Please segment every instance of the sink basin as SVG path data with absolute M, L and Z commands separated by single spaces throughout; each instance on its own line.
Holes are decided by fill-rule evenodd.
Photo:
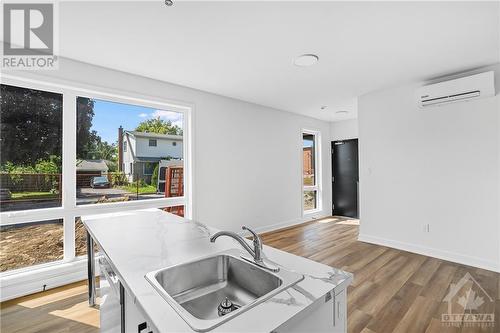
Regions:
M 302 275 L 282 269 L 276 273 L 271 272 L 241 258 L 239 250 L 229 250 L 189 262 L 147 273 L 146 278 L 160 294 L 190 326 L 194 330 L 203 332 L 214 328 L 275 295 L 303 279 Z M 221 301 L 225 306 L 221 312 L 220 307 Z M 223 310 L 229 308 L 231 309 L 227 314 Z

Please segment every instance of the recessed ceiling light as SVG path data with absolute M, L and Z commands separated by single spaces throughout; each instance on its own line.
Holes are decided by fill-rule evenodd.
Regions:
M 339 111 L 334 112 L 337 114 L 347 114 L 348 112 L 349 111 L 341 110 Z
M 311 54 L 303 54 L 295 59 L 294 62 L 294 63 L 296 66 L 305 67 L 313 65 L 318 62 L 319 58 L 317 55 Z

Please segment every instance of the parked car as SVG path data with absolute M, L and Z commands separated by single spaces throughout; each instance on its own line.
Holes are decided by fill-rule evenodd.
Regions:
M 105 176 L 97 176 L 99 177 L 94 177 L 91 182 L 91 187 L 94 188 L 107 188 L 111 185 L 110 184 L 107 177 Z

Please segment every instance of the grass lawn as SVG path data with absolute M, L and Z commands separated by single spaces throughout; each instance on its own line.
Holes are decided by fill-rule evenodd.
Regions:
M 310 186 L 314 185 L 313 180 L 313 176 L 304 176 L 303 180 L 303 184 L 306 186 Z
M 147 194 L 156 193 L 156 187 L 152 185 L 139 186 L 137 189 L 137 186 L 133 184 L 130 185 L 122 186 L 117 187 L 119 188 L 127 191 L 133 193 L 137 193 L 137 190 L 139 194 Z
M 12 201 L 13 200 L 19 200 L 38 199 L 45 199 L 58 198 L 58 194 L 52 193 L 48 191 L 44 192 L 16 192 L 11 194 Z

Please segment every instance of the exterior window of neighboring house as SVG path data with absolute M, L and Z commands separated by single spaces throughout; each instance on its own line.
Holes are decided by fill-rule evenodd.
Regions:
M 157 164 L 158 163 L 149 162 L 145 162 L 144 164 L 143 171 L 144 175 L 152 175 L 154 171 L 155 167 Z
M 16 281 L 20 273 L 31 281 L 45 281 L 54 276 L 60 276 L 62 280 L 73 275 L 64 273 L 69 270 L 84 274 L 84 265 L 77 257 L 85 254 L 86 231 L 79 217 L 90 214 L 113 213 L 145 207 L 163 209 L 172 214 L 191 216 L 189 158 L 181 152 L 163 151 L 161 147 L 168 147 L 171 137 L 162 133 L 179 134 L 178 142 L 188 142 L 190 130 L 188 119 L 191 111 L 189 106 L 173 105 L 161 100 L 145 100 L 140 96 L 126 92 L 114 94 L 91 91 L 76 84 L 72 87 L 9 76 L 3 77 L 0 86 L 0 222 L 0 246 L 2 257 L 0 261 L 0 284 L 5 294 L 25 295 L 31 291 L 25 283 L 4 284 L 5 280 Z M 158 149 L 148 149 L 146 145 L 128 147 L 124 140 L 127 136 L 132 140 L 147 140 Z M 150 120 L 143 118 L 161 110 L 161 117 L 153 125 L 161 127 L 161 133 L 155 133 Z M 155 180 L 152 175 L 157 168 L 163 170 Z M 74 187 L 73 195 L 67 196 L 69 185 Z M 124 174 L 115 170 L 116 166 L 121 166 Z M 176 125 L 170 124 L 169 119 L 176 119 Z M 111 100 L 100 100 L 104 95 Z M 116 141 L 121 148 L 116 152 Z M 121 124 L 127 124 L 128 128 L 121 128 Z M 111 119 L 105 123 L 101 119 Z M 125 153 L 130 148 L 132 154 Z
M 306 213 L 321 209 L 320 201 L 321 197 L 320 193 L 321 188 L 318 181 L 320 179 L 319 174 L 319 169 L 320 165 L 319 160 L 319 132 L 309 131 L 303 131 L 302 137 L 303 175 L 303 212 Z
M 177 144 L 178 143 L 174 141 L 173 143 L 172 141 L 172 146 L 176 146 Z

